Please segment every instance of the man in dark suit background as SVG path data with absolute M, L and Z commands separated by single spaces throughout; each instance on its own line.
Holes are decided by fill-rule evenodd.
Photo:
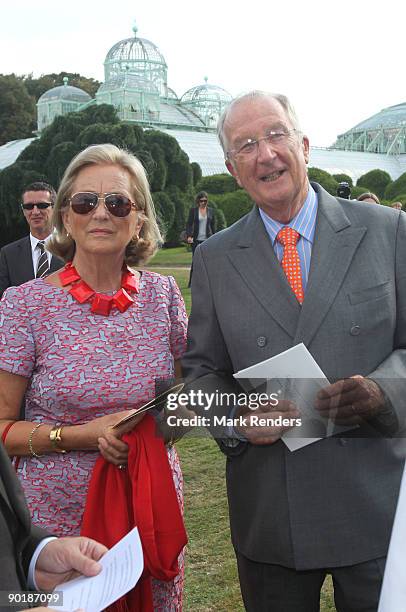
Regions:
M 256 426 L 247 408 L 235 432 L 222 428 L 216 433 L 221 450 L 227 455 L 227 484 L 232 540 L 235 549 L 243 599 L 248 612 L 318 612 L 321 586 L 327 573 L 332 575 L 336 607 L 339 612 L 376 612 L 403 464 L 389 435 L 405 427 L 406 327 L 406 216 L 401 212 L 333 197 L 316 184 L 309 184 L 306 165 L 309 158 L 309 139 L 301 132 L 295 113 L 286 97 L 254 91 L 233 101 L 219 122 L 219 133 L 228 169 L 256 204 L 248 215 L 200 245 L 195 253 L 188 349 L 182 361 L 190 390 L 239 394 L 232 374 L 303 342 L 332 383 L 319 392 L 315 408 L 341 425 L 359 426 L 341 436 L 326 438 L 291 453 L 280 438 L 286 429 L 280 425 Z M 283 399 L 278 405 L 261 407 L 252 414 L 258 419 L 298 416 L 297 409 Z M 200 408 L 205 417 L 240 414 L 219 403 L 214 409 Z
M 58 585 L 74 577 L 80 573 L 88 576 L 97 575 L 102 567 L 97 562 L 107 550 L 104 546 L 88 538 L 82 537 L 70 537 L 57 539 L 39 528 L 31 526 L 29 511 L 24 499 L 24 495 L 10 461 L 0 441 L 0 591 L 1 595 L 0 612 L 12 610 L 20 610 L 27 605 L 16 606 L 7 604 L 7 594 L 34 589 L 51 591 Z
M 54 188 L 47 183 L 38 181 L 27 186 L 24 190 L 22 196 L 22 211 L 30 229 L 30 235 L 4 246 L 0 251 L 0 298 L 7 287 L 19 285 L 40 276 L 42 277 L 62 267 L 64 263 L 46 251 L 44 244 L 51 232 L 51 221 L 53 206 L 56 196 Z

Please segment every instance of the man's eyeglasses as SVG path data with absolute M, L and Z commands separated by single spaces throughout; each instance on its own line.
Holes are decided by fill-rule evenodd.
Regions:
M 50 207 L 52 207 L 52 203 L 50 202 L 40 202 L 36 203 L 22 203 L 21 206 L 23 210 L 27 211 L 31 211 L 33 210 L 35 206 L 40 210 L 44 210 Z
M 264 136 L 258 139 L 254 139 L 248 138 L 236 148 L 227 152 L 227 158 L 231 158 L 245 160 L 256 157 L 258 155 L 259 143 L 263 141 L 274 148 L 282 148 L 287 145 L 293 134 L 297 132 L 297 129 L 285 130 L 280 129 L 278 130 L 271 130 Z
M 132 209 L 138 210 L 136 204 L 130 200 L 127 196 L 121 194 L 111 193 L 106 193 L 100 194 L 92 192 L 79 192 L 72 195 L 68 201 L 73 211 L 77 214 L 84 215 L 88 214 L 96 209 L 101 199 L 104 203 L 109 213 L 116 217 L 125 217 L 129 215 Z

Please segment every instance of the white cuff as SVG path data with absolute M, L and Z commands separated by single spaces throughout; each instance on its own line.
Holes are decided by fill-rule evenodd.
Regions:
M 35 568 L 37 560 L 41 552 L 46 545 L 51 541 L 57 539 L 56 537 L 47 537 L 40 541 L 35 550 L 30 562 L 27 581 L 29 589 L 34 590 L 39 590 L 35 580 Z

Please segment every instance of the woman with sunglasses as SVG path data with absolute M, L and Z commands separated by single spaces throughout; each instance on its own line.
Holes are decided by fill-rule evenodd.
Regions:
M 0 304 L 0 432 L 9 455 L 17 458 L 17 469 L 35 524 L 61 536 L 80 533 L 88 486 L 94 465 L 100 453 L 109 463 L 115 479 L 127 475 L 128 445 L 122 438 L 125 428 L 112 429 L 127 413 L 154 397 L 156 381 L 173 378 L 178 373 L 178 362 L 185 348 L 187 320 L 183 301 L 174 279 L 144 270 L 132 269 L 146 261 L 155 251 L 161 239 L 144 168 L 134 156 L 109 144 L 88 147 L 71 161 L 61 182 L 54 208 L 54 234 L 48 248 L 66 262 L 63 269 L 43 279 L 37 279 L 6 291 Z M 181 609 L 182 571 L 173 581 L 151 580 L 154 610 Z M 182 505 L 182 477 L 176 450 L 172 447 L 165 448 L 161 439 L 165 463 L 161 468 L 168 473 L 177 513 Z M 20 408 L 25 397 L 25 421 L 18 421 Z M 108 508 L 118 502 L 114 497 L 106 503 Z M 135 431 L 148 421 L 140 418 Z
M 208 207 L 208 194 L 204 191 L 200 191 L 195 198 L 195 206 L 190 209 L 188 219 L 186 226 L 186 239 L 188 243 L 192 245 L 192 258 L 198 245 L 216 232 L 215 216 L 213 208 Z M 190 288 L 193 269 L 193 261 L 192 263 L 188 285 Z

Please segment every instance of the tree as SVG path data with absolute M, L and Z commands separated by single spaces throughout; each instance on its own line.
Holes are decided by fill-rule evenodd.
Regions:
M 113 107 L 106 105 L 88 107 L 80 112 L 57 117 L 23 153 L 15 164 L 0 172 L 0 233 L 0 238 L 3 243 L 16 239 L 19 232 L 26 233 L 26 226 L 22 225 L 18 199 L 23 187 L 30 181 L 43 179 L 57 187 L 70 160 L 81 150 L 91 144 L 110 142 L 133 152 L 145 167 L 162 228 L 171 245 L 179 244 L 179 234 L 185 229 L 186 215 L 190 204 L 193 200 L 192 169 L 187 156 L 174 138 L 158 131 L 145 132 L 137 125 L 120 122 Z M 218 217 L 219 228 L 224 223 L 221 212 Z
M 201 180 L 202 176 L 202 171 L 200 165 L 196 162 L 192 162 L 191 165 L 193 176 L 193 184 L 195 187 L 200 180 Z
M 223 194 L 235 191 L 239 188 L 237 183 L 235 179 L 232 175 L 225 173 L 218 174 L 204 177 L 200 180 L 196 186 L 196 191 L 206 191 L 210 194 Z
M 332 195 L 336 195 L 338 184 L 336 180 L 327 172 L 318 168 L 312 167 L 308 169 L 308 174 L 309 180 L 319 183 L 322 187 Z
M 384 197 L 388 200 L 395 200 L 401 195 L 406 193 L 406 173 L 401 174 L 396 180 L 388 184 L 385 190 Z
M 391 179 L 390 175 L 386 172 L 378 169 L 375 169 L 361 176 L 357 181 L 357 187 L 363 187 L 365 191 L 370 191 L 376 194 L 380 199 L 384 197 L 387 188 L 391 183 Z
M 35 104 L 33 98 L 29 95 L 21 78 L 11 74 L 9 75 L 0 75 L 0 145 L 8 142 L 14 140 L 31 137 L 32 132 L 35 128 Z
M 68 85 L 77 87 L 87 92 L 91 97 L 95 97 L 95 95 L 100 86 L 100 82 L 92 78 L 88 78 L 83 76 L 78 73 L 63 72 L 57 73 L 59 74 L 54 73 L 42 75 L 38 78 L 33 78 L 32 73 L 23 77 L 26 88 L 29 94 L 37 101 L 44 92 L 52 88 L 64 84 L 63 79 L 68 76 Z
M 252 209 L 253 204 L 248 194 L 243 189 L 239 189 L 235 191 L 220 195 L 216 195 L 210 196 L 210 200 L 213 200 L 216 204 L 218 209 L 223 211 L 227 225 L 228 227 L 246 214 Z

